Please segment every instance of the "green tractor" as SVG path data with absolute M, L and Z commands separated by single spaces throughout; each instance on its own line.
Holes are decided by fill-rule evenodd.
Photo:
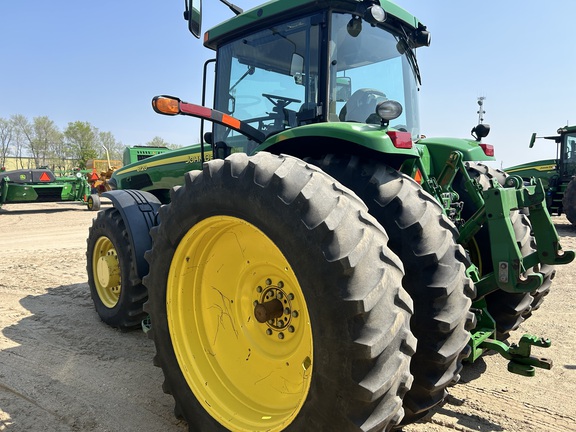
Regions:
M 557 145 L 557 155 L 555 159 L 542 160 L 510 167 L 506 171 L 511 174 L 519 176 L 528 181 L 532 178 L 540 179 L 546 191 L 546 204 L 550 213 L 560 215 L 565 214 L 567 218 L 572 224 L 576 226 L 576 183 L 574 179 L 576 172 L 576 126 L 567 126 L 557 129 L 557 135 L 542 137 L 545 139 L 554 141 Z M 535 133 L 531 137 L 529 147 L 532 148 L 537 137 Z
M 447 387 L 458 381 L 463 360 L 475 361 L 489 348 L 508 358 L 510 371 L 532 376 L 535 367 L 550 368 L 550 362 L 531 356 L 531 346 L 549 346 L 549 341 L 527 334 L 517 345 L 504 342 L 531 310 L 537 295 L 541 301 L 548 289 L 556 265 L 573 261 L 574 252 L 563 252 L 545 207 L 543 189 L 536 183 L 525 186 L 521 180 L 478 163 L 493 160 L 493 148 L 482 142 L 489 128 L 479 124 L 473 131 L 475 139 L 421 138 L 418 109 L 419 72 L 414 49 L 430 45 L 428 29 L 402 8 L 387 0 L 274 0 L 246 12 L 223 0 L 237 15 L 205 33 L 204 46 L 215 51 L 215 73 L 213 109 L 168 96 L 153 97 L 152 108 L 163 115 L 186 115 L 202 119 L 200 144 L 150 157 L 116 170 L 109 182 L 114 190 L 104 193 L 114 206 L 98 213 L 89 232 L 87 248 L 88 281 L 97 313 L 106 324 L 123 330 L 144 325 L 156 347 L 155 363 L 164 370 L 164 390 L 175 398 L 175 414 L 187 421 L 191 430 L 275 431 L 288 430 L 378 431 L 395 429 L 417 420 L 443 401 Z M 185 17 L 194 36 L 201 36 L 202 3 L 187 0 Z M 205 122 L 212 123 L 211 131 L 203 133 Z

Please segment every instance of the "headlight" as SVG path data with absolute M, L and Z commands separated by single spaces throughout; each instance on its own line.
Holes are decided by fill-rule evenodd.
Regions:
M 374 24 L 377 23 L 381 23 L 385 21 L 386 19 L 386 14 L 383 8 L 379 5 L 371 5 L 367 10 L 365 15 L 365 19 L 370 22 Z
M 387 123 L 391 120 L 398 118 L 402 114 L 403 110 L 402 106 L 399 102 L 392 100 L 386 100 L 378 104 L 376 108 L 376 112 L 383 121 Z

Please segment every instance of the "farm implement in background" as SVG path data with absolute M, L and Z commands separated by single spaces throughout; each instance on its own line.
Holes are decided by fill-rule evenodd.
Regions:
M 4 204 L 13 203 L 48 202 L 77 201 L 88 205 L 88 198 L 90 194 L 90 189 L 89 184 L 84 174 L 78 171 L 75 175 L 58 177 L 50 170 L 46 169 L 22 169 L 0 172 L 0 206 Z

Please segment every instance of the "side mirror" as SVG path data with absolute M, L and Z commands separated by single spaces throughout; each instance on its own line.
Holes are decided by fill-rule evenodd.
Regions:
M 188 26 L 189 30 L 196 38 L 200 38 L 201 32 L 201 27 L 202 15 L 201 11 L 202 7 L 202 0 L 186 0 L 185 4 L 184 19 L 188 21 Z
M 536 133 L 533 133 L 530 140 L 529 147 L 529 148 L 533 148 L 536 138 Z
M 301 55 L 297 54 L 293 54 L 291 60 L 290 71 L 290 75 L 294 77 L 300 75 L 304 72 L 304 59 Z

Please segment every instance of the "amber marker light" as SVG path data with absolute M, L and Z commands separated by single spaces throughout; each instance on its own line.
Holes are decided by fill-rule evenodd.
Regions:
M 157 96 L 152 99 L 152 104 L 154 111 L 160 114 L 169 115 L 176 115 L 180 114 L 180 100 L 177 98 L 169 96 Z

